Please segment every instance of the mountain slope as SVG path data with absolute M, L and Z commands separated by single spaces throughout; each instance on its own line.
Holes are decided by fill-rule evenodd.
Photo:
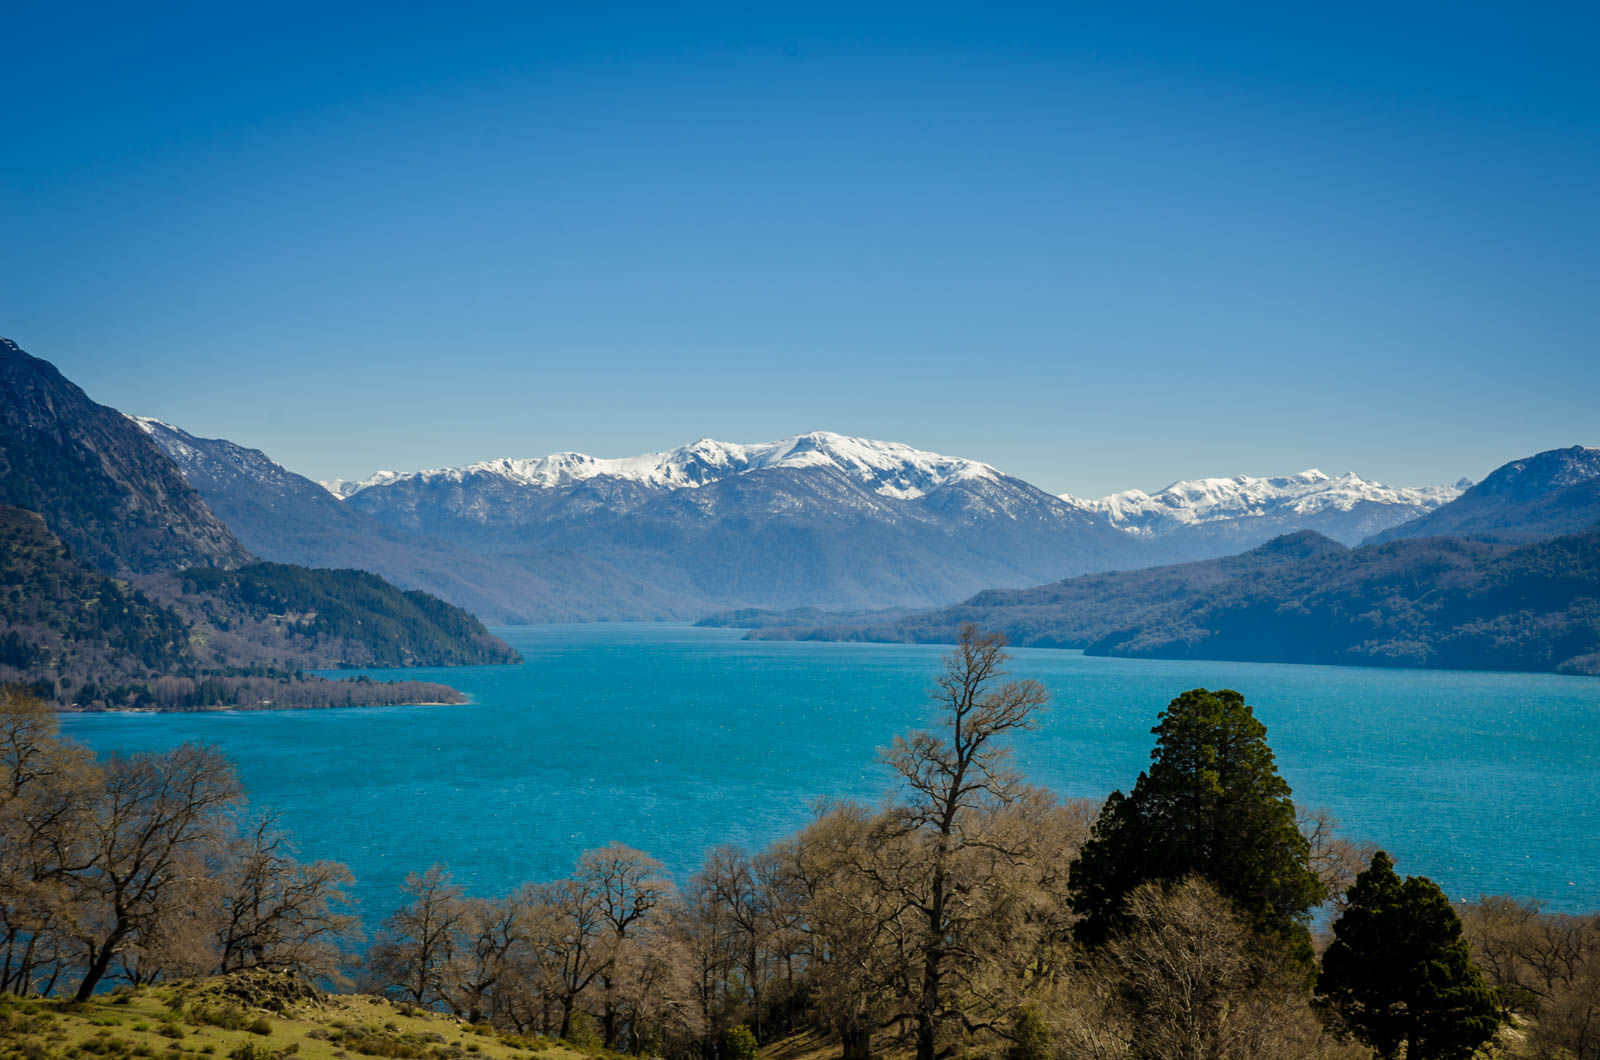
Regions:
M 40 513 L 51 530 L 90 566 L 107 573 L 147 573 L 187 566 L 236 566 L 252 559 L 245 549 L 209 510 L 157 446 L 117 411 L 95 403 L 47 362 L 24 353 L 12 340 L 0 338 L 0 502 Z
M 423 593 L 404 593 L 371 574 L 256 563 L 191 488 L 161 448 L 142 429 L 114 410 L 95 404 L 50 365 L 7 344 L 0 352 L 0 377 L 7 395 L 1 453 L 4 493 L 38 507 L 0 506 L 5 581 L 0 584 L 0 679 L 27 682 L 59 705 L 316 705 L 461 699 L 443 686 L 337 686 L 299 676 L 301 668 L 346 665 L 443 665 L 516 661 L 516 655 L 471 616 Z M 93 566 L 76 554 L 82 541 Z
M 233 570 L 193 568 L 176 577 L 182 588 L 172 598 L 175 608 L 216 630 L 228 630 L 235 636 L 247 623 L 266 624 L 272 632 L 267 640 L 282 638 L 287 654 L 276 663 L 304 667 L 367 667 L 493 665 L 521 661 L 516 652 L 488 633 L 475 617 L 428 594 L 402 591 L 376 575 L 359 570 L 329 570 L 260 562 Z
M 1267 478 L 1240 477 L 1181 480 L 1152 495 L 1135 489 L 1079 504 L 1105 515 L 1116 526 L 1145 540 L 1158 540 L 1174 553 L 1205 552 L 1218 548 L 1244 549 L 1289 532 L 1309 529 L 1346 544 L 1356 544 L 1373 533 L 1428 513 L 1461 494 L 1457 487 L 1392 488 L 1349 473 L 1334 478 L 1312 468 L 1295 475 Z
M 137 589 L 79 563 L 36 513 L 0 505 L 0 655 L 0 681 L 32 681 L 46 674 L 65 675 L 78 681 L 91 674 L 113 682 L 147 679 L 182 668 L 188 663 L 188 625 L 172 611 Z
M 1401 539 L 1447 535 L 1504 541 L 1531 541 L 1579 531 L 1600 524 L 1600 449 L 1577 446 L 1547 451 L 1503 465 L 1452 502 L 1427 515 L 1379 533 L 1370 539 L 1375 543 Z

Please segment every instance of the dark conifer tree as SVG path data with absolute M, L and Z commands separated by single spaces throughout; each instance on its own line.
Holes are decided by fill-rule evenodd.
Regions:
M 1150 769 L 1140 775 L 1130 796 L 1113 791 L 1071 871 L 1070 890 L 1080 921 L 1075 931 L 1086 944 L 1097 946 L 1121 926 L 1127 896 L 1149 881 L 1176 882 L 1194 874 L 1204 877 L 1244 915 L 1258 934 L 1278 940 L 1288 956 L 1304 965 L 1309 976 L 1313 958 L 1305 915 L 1326 896 L 1322 884 L 1308 866 L 1309 844 L 1297 827 L 1290 787 L 1279 775 L 1262 726 L 1238 691 L 1194 689 L 1171 701 L 1153 732 L 1158 737 Z
M 1492 1039 L 1505 1019 L 1495 994 L 1472 959 L 1457 915 L 1440 888 L 1426 877 L 1399 878 L 1388 855 L 1380 850 L 1349 891 L 1347 909 L 1334 924 L 1334 939 L 1324 956 L 1317 993 L 1355 1035 L 1385 1058 L 1399 1055 L 1403 1046 L 1407 1060 L 1467 1060 Z

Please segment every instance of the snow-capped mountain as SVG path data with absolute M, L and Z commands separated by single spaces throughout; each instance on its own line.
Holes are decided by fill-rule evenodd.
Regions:
M 1355 544 L 1371 534 L 1433 511 L 1462 494 L 1459 486 L 1397 488 L 1366 480 L 1351 472 L 1333 478 L 1314 468 L 1293 475 L 1264 478 L 1246 476 L 1182 480 L 1152 495 L 1135 489 L 1092 500 L 1063 495 L 1063 499 L 1105 516 L 1114 526 L 1142 539 L 1151 540 L 1175 535 L 1226 540 L 1243 548 L 1294 530 L 1310 529 L 1347 544 Z
M 505 459 L 410 474 L 384 473 L 358 483 L 325 483 L 328 491 L 387 526 L 484 553 L 518 555 L 533 552 L 581 556 L 611 565 L 644 586 L 661 587 L 717 605 L 858 607 L 906 605 L 951 599 L 990 585 L 1019 585 L 1076 572 L 1137 564 L 1141 545 L 1103 518 L 980 462 L 938 455 L 900 444 L 815 432 L 757 445 L 701 440 L 670 451 L 623 459 L 602 459 L 569 452 L 532 460 Z
M 384 470 L 365 480 L 330 480 L 322 485 L 337 497 L 348 498 L 366 490 L 406 481 L 427 485 L 439 482 L 462 483 L 478 477 L 501 479 L 510 484 L 547 488 L 568 486 L 596 478 L 610 478 L 658 489 L 695 488 L 739 474 L 774 468 L 831 468 L 850 476 L 880 496 L 914 500 L 956 478 L 999 478 L 1001 474 L 989 465 L 919 450 L 903 444 L 860 439 L 827 432 L 812 432 L 774 442 L 744 445 L 705 439 L 672 450 L 619 459 L 598 458 L 571 451 L 533 459 L 493 459 L 455 468 L 436 469 L 407 474 Z
M 1096 501 L 1054 496 L 982 462 L 821 431 L 754 445 L 702 440 L 668 451 L 612 460 L 569 452 L 533 459 L 500 459 L 419 472 L 384 471 L 363 480 L 311 483 L 253 450 L 145 419 L 135 421 L 172 456 L 191 484 L 259 556 L 313 565 L 356 566 L 438 593 L 495 621 L 694 617 L 728 607 L 851 609 L 942 604 L 988 587 L 1038 584 L 1078 573 L 1138 567 L 1242 551 L 1287 531 L 1312 528 L 1348 542 L 1431 510 L 1455 494 L 1450 489 L 1395 490 L 1350 476 L 1333 479 L 1314 471 L 1278 479 L 1209 479 L 1178 483 L 1152 496 L 1134 490 Z

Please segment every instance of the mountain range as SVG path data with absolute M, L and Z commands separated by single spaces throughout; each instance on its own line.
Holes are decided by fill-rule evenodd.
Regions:
M 1268 478 L 1209 478 L 1179 481 L 1152 495 L 1135 489 L 1080 503 L 1104 515 L 1117 527 L 1146 540 L 1160 540 L 1172 550 L 1188 549 L 1206 554 L 1250 548 L 1272 537 L 1301 530 L 1313 530 L 1350 546 L 1399 523 L 1423 517 L 1458 497 L 1471 483 L 1463 479 L 1454 486 L 1393 488 L 1347 473 L 1333 478 L 1314 468 L 1294 475 Z
M 704 439 L 673 450 L 618 460 L 566 452 L 536 459 L 498 459 L 457 467 L 314 484 L 257 451 L 144 418 L 138 424 L 171 455 L 188 480 L 256 554 L 282 562 L 357 566 L 439 595 L 497 622 L 615 619 L 687 619 L 730 608 L 855 610 L 929 607 L 996 585 L 1024 585 L 1067 575 L 1227 554 L 1293 529 L 1312 528 L 1348 542 L 1427 512 L 1460 492 L 1452 487 L 1398 490 L 1349 475 L 1333 478 L 1314 470 L 1281 479 L 1222 479 L 1177 483 L 1153 497 L 1131 492 L 1096 501 L 1056 496 L 986 464 L 889 443 L 816 432 L 751 446 Z
M 1309 529 L 1288 534 L 1241 554 L 1174 565 L 1082 576 L 1020 590 L 988 590 L 952 607 L 902 614 L 837 619 L 753 614 L 713 616 L 708 623 L 747 626 L 757 638 L 950 642 L 964 622 L 1002 631 L 1022 646 L 1081 648 L 1095 655 L 1600 673 L 1600 506 L 1594 498 L 1600 479 L 1600 450 L 1573 447 L 1510 462 L 1439 509 L 1353 549 Z

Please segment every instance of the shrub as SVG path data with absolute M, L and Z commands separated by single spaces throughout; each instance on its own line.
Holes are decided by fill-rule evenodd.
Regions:
M 196 1006 L 190 1010 L 190 1020 L 197 1025 L 209 1025 L 228 1030 L 244 1030 L 249 1022 L 247 1015 L 241 1007 L 230 1002 L 209 1006 L 204 1005 Z
M 740 1024 L 724 1029 L 719 1041 L 719 1060 L 758 1060 L 759 1052 L 757 1040 L 748 1026 Z

